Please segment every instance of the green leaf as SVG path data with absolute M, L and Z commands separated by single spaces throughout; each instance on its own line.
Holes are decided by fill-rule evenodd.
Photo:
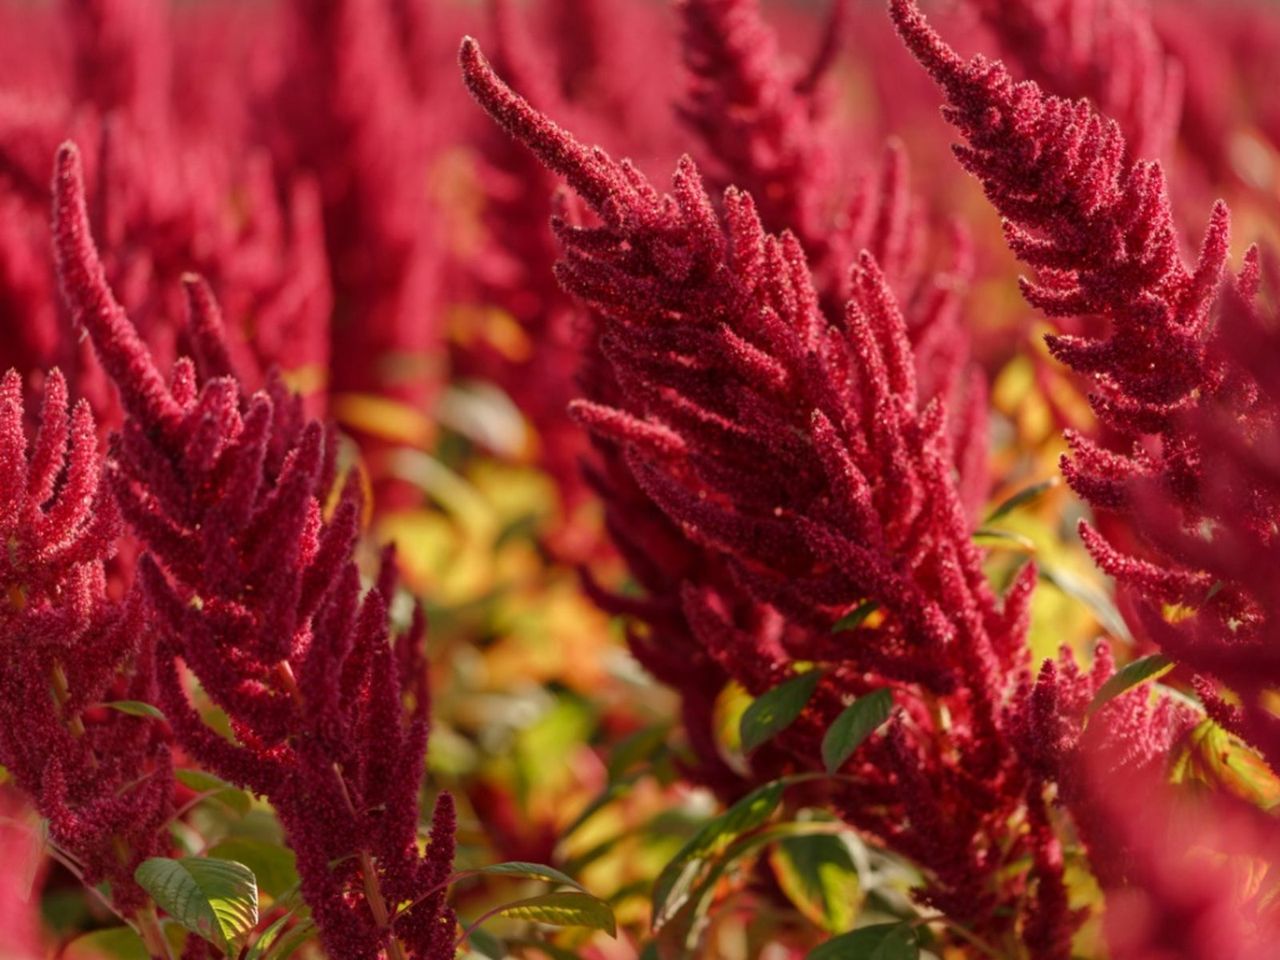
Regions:
M 307 937 L 314 928 L 314 923 L 308 918 L 302 920 L 282 939 L 289 924 L 297 918 L 298 909 L 296 907 L 282 914 L 259 935 L 251 948 L 245 955 L 245 960 L 263 960 L 271 951 L 278 941 L 282 951 L 294 937 Z M 273 957 L 281 955 L 277 952 Z
M 815 691 L 822 675 L 819 670 L 811 670 L 785 681 L 754 700 L 745 710 L 740 721 L 740 735 L 743 752 L 750 752 L 766 742 L 794 722 L 800 715 Z
M 491 960 L 504 960 L 508 955 L 506 947 L 502 940 L 494 935 L 482 929 L 477 928 L 470 931 L 469 936 L 471 946 L 476 953 Z
M 569 885 L 579 890 L 583 890 L 580 884 L 567 874 L 548 866 L 529 862 L 509 861 L 480 868 L 473 872 L 484 875 L 510 876 L 543 880 L 551 883 Z
M 302 947 L 316 938 L 316 928 L 314 922 L 309 918 L 288 932 L 278 941 L 275 947 L 263 960 L 286 960 Z
M 884 923 L 861 928 L 831 939 L 820 945 L 808 954 L 806 960 L 918 960 L 920 951 L 917 933 L 914 927 L 903 923 Z
M 974 540 L 993 540 L 1006 545 L 1011 549 L 1024 553 L 1033 554 L 1037 553 L 1037 547 L 1034 541 L 1022 534 L 1004 529 L 985 526 L 974 531 L 973 536 Z
M 135 880 L 168 913 L 185 928 L 223 949 L 232 941 L 252 930 L 258 922 L 258 898 L 256 881 L 253 873 L 245 864 L 208 857 L 179 859 L 151 858 L 140 864 L 135 872 Z
M 1134 638 L 1120 613 L 1109 595 L 1087 579 L 1064 567 L 1052 566 L 1042 560 L 1038 562 L 1040 578 L 1086 606 L 1098 621 L 1111 635 L 1131 644 Z
M 551 893 L 514 902 L 504 906 L 496 913 L 509 918 L 533 921 L 561 927 L 581 927 L 602 930 L 612 936 L 616 936 L 616 921 L 610 907 L 602 901 L 586 893 L 573 891 Z
M 822 742 L 821 751 L 827 773 L 835 774 L 866 738 L 888 719 L 893 705 L 891 692 L 886 688 L 881 688 L 859 698 L 839 715 L 828 730 Z
M 95 960 L 150 960 L 150 955 L 144 942 L 132 928 L 125 926 L 119 926 L 96 931 L 79 936 L 69 943 L 59 955 L 67 960 L 84 960 L 91 957 Z
M 832 625 L 832 632 L 835 633 L 855 630 L 879 607 L 876 602 L 868 600 L 862 603 L 852 611 L 839 619 Z
M 162 720 L 166 719 L 164 714 L 154 705 L 142 701 L 130 700 L 121 700 L 103 703 L 102 706 L 110 708 L 131 716 L 140 717 L 145 717 Z
M 1133 661 L 1111 676 L 1098 690 L 1086 710 L 1086 717 L 1091 716 L 1108 702 L 1141 684 L 1159 677 L 1172 670 L 1175 664 L 1171 659 L 1161 654 L 1152 654 Z
M 806 820 L 770 824 L 740 837 L 719 854 L 707 861 L 705 870 L 698 874 L 682 904 L 677 907 L 658 932 L 659 939 L 681 957 L 696 955 L 698 934 L 704 929 L 706 917 L 713 903 L 723 875 L 739 863 L 758 851 L 788 838 L 830 834 L 835 830 L 847 829 L 836 823 Z M 785 786 L 810 777 L 798 775 L 778 781 Z
M 782 839 L 772 850 L 769 859 L 782 890 L 803 916 L 829 933 L 840 933 L 850 929 L 857 917 L 862 898 L 857 869 L 847 843 L 838 835 L 819 834 Z
M 991 523 L 1034 501 L 1050 490 L 1058 486 L 1061 480 L 1057 477 L 1052 477 L 1046 480 L 1033 484 L 1012 495 L 996 507 L 987 517 L 985 523 Z
M 657 753 L 665 747 L 666 738 L 671 728 L 671 723 L 663 721 L 645 727 L 623 738 L 611 749 L 607 765 L 607 770 L 610 783 L 617 781 L 633 766 L 639 763 L 652 760 Z
M 248 793 L 221 779 L 202 770 L 189 768 L 175 770 L 175 778 L 185 786 L 199 794 L 210 794 L 209 799 L 218 801 L 242 817 L 250 811 L 252 800 Z
M 775 781 L 754 790 L 723 813 L 709 821 L 693 836 L 660 873 L 654 885 L 652 906 L 653 926 L 656 931 L 675 914 L 688 898 L 706 867 L 708 860 L 722 852 L 741 835 L 762 825 L 771 817 L 780 802 L 786 785 L 785 781 Z
M 260 890 L 277 899 L 300 883 L 296 867 L 296 858 L 293 851 L 279 843 L 243 836 L 233 836 L 219 842 L 207 851 L 211 856 L 244 864 L 253 872 Z

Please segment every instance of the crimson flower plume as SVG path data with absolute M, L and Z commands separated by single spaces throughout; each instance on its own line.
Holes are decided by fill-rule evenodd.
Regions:
M 26 429 L 21 377 L 11 369 L 0 382 L 0 531 L 7 548 L 0 566 L 0 649 L 6 666 L 0 673 L 0 762 L 49 824 L 49 836 L 87 885 L 109 882 L 113 904 L 123 915 L 133 914 L 148 902 L 132 873 L 143 858 L 168 853 L 166 821 L 172 811 L 173 779 L 167 742 L 157 721 L 102 707 L 103 700 L 153 700 L 152 637 L 141 619 L 139 596 L 115 603 L 107 595 L 104 561 L 113 556 L 121 522 L 103 478 L 93 415 L 84 399 L 68 410 L 68 385 L 57 369 L 46 377 L 37 428 Z
M 732 678 L 757 695 L 793 674 L 797 660 L 823 664 L 823 679 L 803 718 L 750 759 L 755 778 L 818 767 L 821 736 L 849 697 L 888 684 L 901 708 L 896 720 L 844 767 L 853 784 L 834 789 L 834 803 L 845 817 L 924 866 L 929 876 L 921 898 L 984 934 L 1008 934 L 1030 875 L 998 877 L 996 848 L 1026 850 L 1056 840 L 1007 833 L 1027 791 L 1002 708 L 1027 660 L 1022 635 L 1035 570 L 1026 568 L 1003 606 L 988 586 L 954 477 L 945 403 L 921 397 L 904 317 L 874 258 L 864 253 L 851 275 L 852 295 L 838 326 L 824 315 L 802 247 L 793 234 L 768 234 L 748 193 L 729 189 L 717 214 L 691 160 L 680 160 L 669 196 L 660 194 L 632 165 L 583 146 L 504 85 L 469 39 L 460 52 L 465 81 L 490 115 L 568 182 L 599 219 L 596 225 L 557 220 L 560 283 L 596 314 L 598 347 L 606 365 L 586 382 L 593 394 L 575 404 L 574 415 L 600 438 L 611 531 L 650 596 L 611 601 L 652 628 L 633 637 L 633 650 L 662 677 Z M 835 621 L 865 601 L 879 606 L 883 622 L 833 635 Z M 709 694 L 678 680 L 687 722 L 707 723 Z M 952 719 L 946 747 L 925 703 L 944 702 Z M 1071 926 L 1070 913 L 1046 900 L 1046 923 Z M 689 736 L 706 751 L 710 738 L 693 727 Z
M 1258 258 L 1252 253 L 1228 297 L 1218 296 L 1228 252 L 1229 210 L 1216 205 L 1196 264 L 1183 261 L 1160 166 L 1148 160 L 1130 160 L 1119 127 L 1087 105 L 1046 96 L 1033 83 L 1015 83 L 1002 66 L 977 58 L 967 64 L 946 47 L 909 2 L 896 0 L 893 11 L 903 36 L 952 101 L 946 113 L 969 142 L 956 150 L 963 164 L 981 179 L 989 197 L 1004 217 L 1011 249 L 1038 274 L 1023 286 L 1029 300 L 1050 315 L 1097 314 L 1109 328 L 1102 337 L 1051 336 L 1053 355 L 1094 380 L 1093 406 L 1100 418 L 1131 450 L 1117 453 L 1081 435 L 1068 435 L 1073 450 L 1062 467 L 1073 488 L 1098 509 L 1128 513 L 1144 555 L 1122 552 L 1086 523 L 1081 536 L 1102 568 L 1147 602 L 1138 607 L 1142 630 L 1163 648 L 1207 678 L 1200 686 L 1216 716 L 1263 751 L 1275 768 L 1280 762 L 1280 727 L 1264 702 L 1280 678 L 1269 650 L 1277 623 L 1265 574 L 1278 502 L 1271 439 L 1277 412 L 1273 378 L 1257 358 L 1275 355 L 1274 340 L 1255 300 L 1259 279 Z M 1214 690 L 1216 680 L 1244 701 L 1229 709 Z M 1197 615 L 1170 623 L 1161 610 L 1176 604 Z
M 1090 98 L 1100 112 L 1118 120 L 1133 157 L 1161 157 L 1177 135 L 1182 103 L 1183 75 L 1182 64 L 1165 50 L 1153 23 L 1152 11 L 1146 0 L 968 0 L 998 39 L 1007 57 L 1027 76 L 1048 92 L 1071 99 Z
M 438 960 L 453 956 L 454 919 L 442 898 L 453 855 L 453 805 L 447 794 L 439 799 L 426 855 L 417 850 L 418 798 L 426 746 L 428 694 L 421 644 L 424 626 L 420 612 L 406 629 L 393 637 L 387 610 L 396 585 L 390 556 L 375 587 L 363 595 L 353 557 L 360 510 L 357 486 L 350 482 L 327 512 L 334 475 L 334 437 L 318 422 L 304 419 L 299 401 L 276 380 L 251 397 L 230 375 L 212 296 L 196 276 L 186 279 L 196 363 L 180 359 L 166 383 L 108 287 L 89 231 L 77 150 L 68 144 L 58 152 L 54 181 L 55 253 L 62 289 L 74 319 L 85 328 L 120 395 L 126 418 L 109 465 L 123 515 L 147 550 L 137 573 L 157 630 L 159 700 L 181 745 L 206 768 L 271 800 L 297 858 L 303 892 L 331 955 L 367 960 L 388 954 Z M 235 743 L 205 725 L 184 691 L 179 659 L 195 674 L 208 697 L 230 717 Z

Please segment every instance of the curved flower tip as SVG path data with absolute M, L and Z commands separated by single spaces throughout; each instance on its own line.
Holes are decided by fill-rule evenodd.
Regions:
M 53 199 L 52 218 L 54 256 L 60 290 L 75 324 L 86 328 L 101 362 L 119 390 L 124 407 L 146 425 L 168 432 L 177 427 L 183 413 L 169 392 L 146 347 L 110 289 L 91 231 L 80 152 L 73 142 L 66 141 L 57 149 L 52 188 Z
M 598 210 L 605 206 L 613 195 L 627 186 L 616 172 L 615 166 L 603 151 L 590 149 L 578 141 L 569 133 L 536 109 L 497 75 L 473 38 L 467 36 L 462 39 L 459 56 L 464 81 L 469 91 L 483 109 L 511 135 L 525 144 L 547 167 L 563 176 L 586 201 Z
M 944 83 L 953 78 L 963 65 L 963 60 L 939 35 L 928 22 L 914 0 L 890 0 L 890 16 L 900 36 L 917 59 L 938 82 Z

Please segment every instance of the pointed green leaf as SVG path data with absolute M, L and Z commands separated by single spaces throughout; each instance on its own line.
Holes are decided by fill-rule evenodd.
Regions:
M 820 945 L 808 954 L 806 960 L 918 960 L 920 953 L 917 931 L 911 926 L 901 923 L 884 923 L 861 928 L 831 939 Z
M 868 600 L 862 603 L 852 611 L 839 619 L 832 625 L 832 632 L 835 633 L 855 630 L 879 607 L 876 602 Z
M 142 701 L 130 700 L 120 700 L 103 703 L 102 705 L 128 715 L 138 717 L 147 717 L 162 720 L 166 719 L 161 710 L 153 705 Z
M 545 865 L 519 861 L 510 861 L 491 865 L 476 869 L 475 874 L 487 875 L 510 876 L 543 880 L 551 883 L 562 884 L 583 890 L 580 884 L 567 874 Z
M 475 953 L 490 960 L 504 960 L 508 955 L 506 947 L 501 939 L 482 929 L 477 928 L 470 931 L 469 940 L 472 948 Z
M 242 863 L 206 857 L 191 857 L 183 859 L 149 858 L 135 870 L 135 879 L 167 913 L 187 929 L 223 949 L 232 941 L 253 929 L 258 921 L 258 902 L 256 881 L 252 871 Z
M 1171 659 L 1161 654 L 1153 654 L 1132 661 L 1105 681 L 1093 698 L 1086 711 L 1086 717 L 1091 716 L 1108 702 L 1142 683 L 1158 678 L 1173 669 L 1175 665 Z
M 77 936 L 57 955 L 73 960 L 91 957 L 95 960 L 150 960 L 150 955 L 143 940 L 132 928 L 125 926 L 116 926 Z
M 300 883 L 296 867 L 296 858 L 292 850 L 278 842 L 245 836 L 232 836 L 221 841 L 207 851 L 208 855 L 220 859 L 233 861 L 246 865 L 253 873 L 260 890 L 276 899 Z
M 1040 578 L 1086 606 L 1098 621 L 1111 635 L 1132 644 L 1132 635 L 1119 611 L 1109 595 L 1084 577 L 1064 567 L 1053 566 L 1040 560 L 1038 564 Z
M 776 810 L 786 785 L 785 781 L 775 781 L 754 790 L 723 813 L 706 823 L 685 845 L 659 875 L 654 885 L 652 905 L 653 927 L 658 929 L 677 912 L 687 899 L 707 865 L 707 861 L 724 850 L 742 834 L 764 824 Z
M 989 524 L 1032 502 L 1060 484 L 1060 479 L 1056 476 L 1029 486 L 1012 495 L 996 507 L 988 516 L 985 522 Z
M 833 774 L 837 772 L 866 738 L 888 719 L 893 705 L 891 692 L 886 688 L 881 688 L 859 698 L 839 715 L 828 730 L 822 742 L 821 752 L 827 772 Z
M 497 912 L 503 916 L 563 927 L 581 927 L 602 930 L 612 936 L 616 936 L 616 921 L 610 907 L 602 901 L 586 893 L 573 891 L 551 893 L 518 901 L 505 905 Z
M 252 804 L 251 798 L 246 792 L 219 778 L 202 770 L 186 768 L 175 770 L 175 779 L 198 794 L 210 794 L 209 799 L 216 800 L 241 816 L 248 813 Z
M 821 671 L 812 670 L 788 680 L 761 695 L 746 708 L 740 720 L 740 738 L 743 751 L 750 752 L 773 737 L 791 724 L 797 719 L 812 696 L 821 678 Z
M 850 929 L 857 918 L 862 898 L 857 869 L 848 845 L 841 836 L 829 834 L 789 837 L 779 841 L 770 853 L 769 860 L 782 891 L 804 916 L 816 925 L 831 933 L 840 933 Z
M 1031 554 L 1037 553 L 1037 547 L 1034 541 L 1022 534 L 1004 529 L 988 527 L 983 527 L 974 531 L 973 536 L 974 540 L 992 540 L 1004 545 L 1009 549 Z
M 245 960 L 262 960 L 271 953 L 273 947 L 279 942 L 282 947 L 294 936 L 304 930 L 310 932 L 315 926 L 309 918 L 300 921 L 288 935 L 281 939 L 290 923 L 296 920 L 298 911 L 296 907 L 285 912 L 266 928 L 257 938 L 252 947 L 245 955 Z

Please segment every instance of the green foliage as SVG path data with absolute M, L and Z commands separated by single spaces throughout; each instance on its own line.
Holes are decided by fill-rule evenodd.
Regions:
M 612 911 L 606 903 L 586 893 L 575 891 L 549 893 L 506 904 L 497 911 L 499 915 L 511 918 L 533 921 L 554 926 L 569 927 L 581 927 L 603 931 L 616 937 L 616 921 Z
M 918 935 L 914 927 L 904 923 L 885 923 L 860 928 L 832 939 L 822 944 L 809 953 L 806 960 L 918 960 L 920 953 Z
M 223 949 L 252 930 L 258 922 L 258 893 L 254 873 L 245 864 L 208 857 L 191 857 L 178 860 L 167 858 L 150 858 L 141 863 L 135 872 L 137 883 L 152 896 L 156 903 L 185 928 Z
M 1155 679 L 1170 671 L 1174 665 L 1173 661 L 1161 654 L 1152 654 L 1133 661 L 1107 679 L 1094 696 L 1086 711 L 1086 716 L 1091 716 L 1109 701 L 1144 683 Z
M 742 750 L 749 753 L 792 724 L 800 715 L 815 691 L 821 678 L 821 671 L 811 670 L 786 681 L 758 697 L 747 707 L 740 720 L 740 734 Z
M 102 706 L 107 707 L 128 715 L 162 720 L 166 719 L 162 711 L 153 705 L 142 701 L 130 700 L 121 700 L 103 703 Z
M 691 838 L 662 872 L 655 882 L 652 899 L 653 927 L 659 930 L 689 898 L 699 879 L 703 877 L 713 859 L 739 837 L 767 822 L 779 805 L 786 785 L 785 781 L 775 781 L 754 790 L 723 813 L 709 821 Z
M 879 606 L 873 601 L 864 601 L 853 610 L 836 621 L 832 627 L 832 633 L 851 631 L 856 629 L 863 624 Z
M 770 852 L 770 863 L 781 888 L 791 902 L 810 921 L 830 933 L 840 933 L 852 928 L 861 905 L 862 893 L 856 867 L 846 840 L 841 835 L 825 834 L 785 837 L 778 840 Z
M 836 773 L 869 735 L 888 719 L 892 708 L 892 694 L 887 688 L 881 688 L 859 698 L 842 712 L 831 725 L 823 739 L 821 750 L 824 764 L 829 773 Z

